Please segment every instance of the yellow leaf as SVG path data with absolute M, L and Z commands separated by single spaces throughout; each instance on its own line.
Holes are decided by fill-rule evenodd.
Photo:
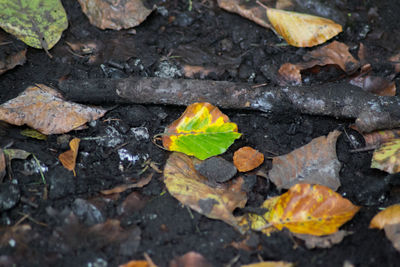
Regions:
M 234 209 L 238 207 L 243 208 L 246 203 L 247 199 L 246 193 L 240 190 L 244 180 L 240 178 L 228 185 L 222 184 L 217 187 L 209 186 L 206 178 L 198 174 L 193 165 L 201 161 L 187 156 L 181 153 L 172 153 L 166 163 L 164 171 L 164 182 L 170 194 L 184 204 L 196 211 L 210 218 L 222 220 L 240 230 L 238 226 L 238 218 L 234 217 L 232 213 Z
M 250 214 L 249 219 L 250 227 L 255 230 L 262 230 L 272 225 L 279 230 L 286 228 L 294 233 L 315 235 L 319 236 L 324 235 L 328 235 L 336 232 L 340 226 L 352 218 L 359 209 L 359 207 L 352 204 L 351 202 L 327 187 L 319 185 L 301 184 L 296 184 L 285 193 L 280 196 L 268 199 L 263 203 L 262 208 L 269 210 L 263 215 Z
M 287 11 L 271 8 L 267 8 L 267 16 L 275 30 L 279 34 L 286 40 L 288 44 L 298 47 L 311 47 L 325 42 L 335 36 L 342 31 L 342 26 L 328 19 L 316 16 L 294 12 Z
M 374 216 L 370 223 L 370 228 L 375 228 L 382 229 L 387 225 L 400 224 L 400 204 L 396 204 L 386 208 L 386 209 L 380 212 Z
M 73 138 L 70 142 L 69 144 L 70 148 L 71 149 L 59 155 L 59 159 L 63 166 L 67 169 L 71 171 L 73 171 L 74 176 L 76 176 L 75 169 L 76 161 L 76 157 L 77 157 L 80 140 L 79 138 Z
M 371 164 L 371 168 L 376 168 L 387 172 L 392 174 L 400 172 L 400 139 L 392 139 L 394 140 L 382 144 L 379 148 L 374 151 Z
M 251 264 L 241 265 L 241 267 L 293 267 L 294 265 L 293 263 L 281 261 L 262 261 L 264 262 L 255 263 Z

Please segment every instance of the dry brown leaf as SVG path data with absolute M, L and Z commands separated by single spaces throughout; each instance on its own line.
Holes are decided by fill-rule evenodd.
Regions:
M 212 264 L 207 261 L 201 254 L 192 251 L 187 253 L 180 257 L 174 259 L 170 261 L 169 266 L 170 267 L 212 267 Z
M 59 155 L 59 157 L 58 157 L 63 166 L 67 169 L 71 171 L 73 171 L 74 176 L 76 176 L 75 168 L 77 155 L 78 153 L 79 146 L 80 140 L 79 138 L 74 138 L 70 141 L 69 146 L 70 146 L 70 150 L 66 151 Z
M 262 261 L 264 262 L 255 263 L 251 264 L 241 265 L 241 267 L 293 267 L 295 266 L 293 263 L 281 261 Z
M 369 133 L 362 134 L 365 141 L 366 148 L 367 147 L 372 147 L 376 146 L 376 147 L 385 142 L 391 141 L 391 140 L 400 138 L 400 129 L 391 129 L 393 130 L 388 130 L 376 131 Z
M 170 194 L 184 204 L 196 211 L 210 218 L 222 220 L 227 223 L 235 227 L 239 230 L 242 230 L 238 225 L 238 218 L 234 217 L 232 213 L 235 208 L 239 207 L 243 208 L 247 200 L 246 193 L 241 190 L 244 179 L 240 178 L 228 185 L 224 184 L 214 188 L 207 184 L 207 179 L 196 172 L 194 165 L 201 161 L 187 156 L 184 154 L 175 152 L 170 155 L 167 161 L 164 170 L 164 182 Z
M 386 209 L 380 212 L 374 216 L 370 223 L 370 228 L 375 228 L 382 229 L 387 225 L 396 224 L 400 224 L 400 204 L 396 204 L 386 208 Z
M 6 159 L 4 153 L 2 149 L 0 149 L 0 183 L 2 182 L 6 174 L 6 166 L 7 168 Z
M 22 65 L 25 63 L 26 59 L 26 55 L 27 49 L 24 49 L 14 54 L 8 55 L 4 60 L 0 61 L 0 75 L 8 70 L 12 69 L 18 65 Z
M 366 75 L 362 74 L 350 80 L 350 84 L 357 86 L 361 88 L 365 91 L 378 95 L 383 96 L 395 96 L 396 94 L 396 83 L 383 77 L 381 77 L 370 75 Z
M 100 0 L 78 0 L 83 11 L 89 19 L 90 23 L 101 29 L 111 29 L 115 30 L 126 29 L 137 26 L 146 19 L 148 15 L 153 11 L 144 5 L 143 0 L 118 0 L 114 1 Z
M 95 120 L 104 115 L 107 110 L 99 108 L 86 106 L 66 101 L 62 97 L 60 93 L 53 89 L 42 84 L 29 87 L 17 97 L 8 101 L 0 106 L 0 119 L 8 123 L 20 126 L 25 124 L 37 130 L 46 135 L 65 133 L 83 126 L 86 122 Z
M 234 153 L 233 160 L 234 164 L 239 171 L 241 172 L 245 172 L 250 171 L 256 168 L 261 165 L 264 161 L 264 155 L 258 151 L 250 147 L 246 146 L 241 148 Z
M 305 54 L 303 57 L 304 62 L 299 63 L 295 64 L 290 63 L 286 63 L 281 66 L 279 70 L 279 74 L 286 84 L 297 85 L 301 84 L 301 71 L 304 70 L 309 69 L 315 66 L 336 65 L 340 67 L 344 72 L 349 75 L 353 73 L 359 69 L 360 63 L 350 54 L 348 46 L 342 43 L 334 41 L 332 43 L 316 49 Z
M 268 22 L 268 18 L 266 14 L 265 9 L 256 3 L 256 1 L 231 0 L 218 0 L 218 6 L 230 12 L 238 14 L 262 26 L 266 28 L 272 28 Z
M 340 185 L 339 173 L 341 165 L 336 156 L 336 141 L 341 132 L 335 130 L 334 132 L 329 133 L 327 137 L 323 136 L 314 139 L 306 145 L 291 152 L 291 153 L 278 157 L 274 157 L 272 162 L 273 166 L 269 173 L 269 177 L 274 184 L 280 189 L 287 189 L 298 183 L 307 183 L 324 185 L 336 191 Z
M 123 184 L 115 187 L 111 189 L 99 191 L 103 194 L 106 195 L 117 193 L 121 193 L 129 189 L 134 188 L 141 188 L 146 185 L 150 182 L 153 176 L 153 173 L 151 173 L 151 174 L 144 178 L 143 178 L 136 183 L 130 184 Z
M 322 248 L 331 248 L 333 245 L 338 244 L 350 233 L 344 230 L 340 230 L 330 235 L 324 236 L 317 236 L 305 234 L 292 234 L 296 237 L 304 241 L 305 241 L 305 245 L 307 249 Z

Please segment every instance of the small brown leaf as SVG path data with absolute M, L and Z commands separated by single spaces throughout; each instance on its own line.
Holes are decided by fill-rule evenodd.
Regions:
M 2 61 L 0 61 L 0 75 L 8 70 L 12 69 L 18 65 L 22 65 L 25 63 L 26 59 L 26 55 L 27 49 L 25 49 L 20 51 L 15 53 L 16 54 L 9 55 Z
M 115 187 L 111 189 L 106 190 L 102 190 L 101 192 L 103 195 L 107 195 L 117 193 L 121 193 L 129 189 L 134 188 L 141 188 L 146 185 L 150 182 L 153 176 L 153 173 L 151 173 L 151 174 L 144 178 L 140 179 L 137 183 L 129 184 L 123 184 Z
M 241 265 L 241 267 L 293 267 L 295 266 L 293 263 L 281 261 L 262 261 L 264 262 L 255 263 L 251 264 Z
M 171 154 L 166 163 L 164 170 L 164 182 L 170 194 L 184 204 L 203 215 L 213 219 L 219 219 L 235 227 L 239 230 L 242 230 L 238 225 L 238 218 L 234 217 L 232 213 L 235 208 L 239 207 L 243 208 L 247 200 L 246 193 L 242 191 L 241 187 L 244 181 L 241 177 L 235 181 L 228 184 L 221 184 L 215 188 L 209 185 L 207 179 L 196 172 L 194 165 L 201 161 L 176 152 Z
M 78 0 L 81 6 L 83 12 L 86 14 L 90 21 L 90 23 L 101 29 L 115 29 L 113 30 L 127 29 L 138 25 L 147 18 L 147 17 L 152 11 L 152 9 L 147 9 L 142 0 L 115 1 L 99 0 Z
M 273 166 L 269 173 L 269 177 L 274 184 L 280 189 L 282 188 L 287 189 L 298 183 L 305 183 L 325 185 L 336 191 L 340 185 L 339 174 L 341 164 L 338 160 L 336 154 L 336 141 L 341 132 L 337 131 L 332 131 L 327 137 L 323 136 L 316 138 L 306 145 L 293 151 L 289 154 L 273 158 Z
M 74 176 L 76 176 L 75 170 L 76 160 L 76 159 L 78 152 L 80 140 L 79 138 L 73 138 L 70 142 L 69 144 L 70 148 L 71 149 L 59 155 L 59 159 L 63 166 L 67 169 L 71 171 L 73 171 Z
M 6 168 L 7 164 L 6 163 L 6 159 L 4 153 L 2 149 L 0 149 L 0 182 L 1 184 L 6 174 Z
M 400 224 L 400 204 L 396 204 L 386 208 L 386 209 L 380 212 L 374 216 L 370 223 L 370 228 L 375 228 L 382 229 L 387 225 L 396 224 Z
M 211 264 L 200 254 L 196 252 L 188 252 L 182 256 L 174 259 L 170 261 L 169 267 L 212 267 L 212 264 Z
M 55 90 L 42 84 L 29 87 L 17 97 L 8 101 L 0 106 L 0 119 L 14 125 L 20 126 L 26 124 L 46 135 L 53 134 L 58 134 L 65 133 L 83 126 L 86 122 L 95 120 L 104 115 L 107 110 L 99 108 L 91 107 L 65 101 L 59 93 Z
M 241 172 L 245 172 L 250 171 L 256 168 L 261 165 L 264 161 L 264 155 L 258 151 L 250 147 L 246 146 L 241 148 L 234 153 L 233 160 L 234 164 L 239 171 Z
M 365 91 L 378 95 L 383 96 L 395 96 L 396 94 L 396 83 L 383 77 L 368 75 L 360 75 L 350 80 L 350 84 L 357 86 L 361 88 Z

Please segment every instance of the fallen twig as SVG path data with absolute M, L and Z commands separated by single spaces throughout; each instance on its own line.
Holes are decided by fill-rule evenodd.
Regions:
M 245 84 L 222 81 L 177 79 L 169 79 L 153 77 L 131 77 L 123 79 L 64 80 L 59 83 L 60 89 L 69 100 L 94 104 L 121 103 L 150 104 L 188 105 L 194 102 L 209 102 L 221 108 L 234 109 L 249 109 L 272 113 L 300 112 L 305 114 L 326 115 L 338 118 L 356 119 L 357 128 L 363 132 L 368 132 L 378 129 L 387 129 L 400 127 L 400 102 L 398 97 L 389 97 L 373 95 L 347 83 L 332 83 L 321 85 L 286 87 L 278 87 L 266 86 L 255 88 L 250 84 Z

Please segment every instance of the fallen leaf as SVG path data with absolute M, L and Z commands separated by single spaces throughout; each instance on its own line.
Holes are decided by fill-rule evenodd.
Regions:
M 101 29 L 111 29 L 116 30 L 132 28 L 143 22 L 152 11 L 152 9 L 148 9 L 143 2 L 143 0 L 112 1 L 102 0 L 78 0 L 83 11 L 89 19 L 90 23 Z
M 352 74 L 359 69 L 360 63 L 353 57 L 349 51 L 349 46 L 340 42 L 334 41 L 329 44 L 316 49 L 305 54 L 303 57 L 304 62 L 294 64 L 290 63 L 286 63 L 281 66 L 278 72 L 287 84 L 295 85 L 299 85 L 302 81 L 301 76 L 301 71 L 309 69 L 315 66 L 336 65 L 345 72 L 349 75 Z
M 396 83 L 383 77 L 374 76 L 370 75 L 360 75 L 350 80 L 350 84 L 354 85 L 361 88 L 365 91 L 378 95 L 383 96 L 395 96 L 396 94 Z
M 6 174 L 6 168 L 7 166 L 6 161 L 5 154 L 1 148 L 0 151 L 0 182 L 1 184 Z
M 235 248 L 235 249 L 249 251 L 254 251 L 260 248 L 260 238 L 254 232 L 250 232 L 244 239 L 238 242 L 231 242 L 230 245 L 231 246 Z
M 377 146 L 383 143 L 390 141 L 394 139 L 400 139 L 400 129 L 395 129 L 391 130 L 385 130 L 362 134 L 365 141 L 365 145 L 368 147 Z
M 388 207 L 374 216 L 370 223 L 369 228 L 375 228 L 382 229 L 387 225 L 400 224 L 400 204 L 396 204 Z
M 31 153 L 21 149 L 5 149 L 4 152 L 8 159 L 12 160 L 13 159 L 26 159 L 29 155 L 30 157 Z
M 238 218 L 234 217 L 232 213 L 234 209 L 238 207 L 243 208 L 247 200 L 246 192 L 242 192 L 241 187 L 244 182 L 241 178 L 229 184 L 221 184 L 217 187 L 209 186 L 205 177 L 199 175 L 193 166 L 199 162 L 199 160 L 187 156 L 181 153 L 172 153 L 166 163 L 164 170 L 164 182 L 170 194 L 184 204 L 196 211 L 210 218 L 222 220 L 240 230 L 238 223 Z
M 349 232 L 342 230 L 340 230 L 335 233 L 325 236 L 316 236 L 305 234 L 294 234 L 294 236 L 304 241 L 305 241 L 305 245 L 307 249 L 322 248 L 330 248 L 336 244 L 339 244 L 348 234 L 349 236 Z
M 295 266 L 293 263 L 281 261 L 262 261 L 264 262 L 255 263 L 251 264 L 241 265 L 241 267 L 293 267 Z
M 280 196 L 271 198 L 266 200 L 261 207 L 268 211 L 263 215 L 253 214 L 249 214 L 247 221 L 251 229 L 260 231 L 272 226 L 280 230 L 286 228 L 293 233 L 314 235 L 319 236 L 332 234 L 338 231 L 339 227 L 352 218 L 359 209 L 359 207 L 354 205 L 348 200 L 342 197 L 341 195 L 322 185 L 296 184 L 285 193 Z M 246 223 L 246 221 L 242 221 L 241 224 Z
M 206 159 L 210 157 L 224 153 L 227 149 L 241 134 L 237 132 L 237 125 L 230 122 L 229 118 L 216 107 L 208 103 L 195 103 L 188 106 L 187 108 L 180 118 L 167 127 L 162 138 L 163 146 L 170 151 L 182 152 L 188 155 L 192 155 L 202 160 Z
M 121 267 L 150 267 L 149 263 L 145 260 L 133 260 L 131 261 L 130 261 L 124 264 L 118 266 Z
M 316 16 L 300 13 L 276 9 L 267 7 L 267 15 L 269 20 L 276 32 L 284 38 L 288 44 L 297 47 L 310 47 L 321 44 L 325 42 L 338 34 L 342 31 L 342 26 L 332 21 L 332 20 Z
M 269 172 L 269 179 L 276 185 L 278 189 L 282 188 L 287 189 L 298 183 L 305 183 L 325 185 L 336 191 L 340 185 L 339 173 L 341 165 L 336 156 L 336 141 L 341 132 L 335 130 L 334 132 L 329 133 L 327 137 L 323 136 L 314 139 L 306 145 L 295 150 L 288 154 L 282 156 L 274 157 L 272 161 L 272 168 Z
M 264 161 L 264 155 L 258 151 L 250 147 L 246 146 L 241 148 L 234 153 L 233 160 L 234 164 L 239 171 L 241 172 L 245 172 L 250 171 L 256 168 L 261 165 Z
M 376 168 L 385 171 L 389 173 L 396 173 L 400 172 L 400 139 L 394 139 L 385 143 L 384 143 L 378 148 L 374 151 L 371 163 L 371 168 Z
M 19 65 L 23 65 L 26 61 L 26 55 L 27 49 L 23 49 L 25 50 L 22 50 L 13 54 L 9 55 L 6 56 L 5 59 L 0 62 L 0 74 L 1 74 Z
M 58 158 L 64 167 L 65 168 L 71 171 L 73 171 L 74 176 L 76 176 L 75 167 L 76 163 L 76 159 L 78 152 L 80 140 L 79 138 L 74 138 L 69 142 L 70 150 L 67 151 L 60 154 Z
M 389 225 L 385 225 L 384 229 L 386 237 L 392 242 L 392 244 L 396 250 L 400 252 L 400 224 L 387 224 Z
M 85 106 L 71 102 L 65 101 L 59 93 L 55 90 L 39 83 L 38 85 L 29 87 L 17 97 L 8 101 L 0 106 L 0 119 L 8 123 L 20 126 L 26 124 L 46 135 L 53 134 L 58 134 L 65 133 L 83 126 L 86 122 L 95 120 L 104 115 L 107 110 L 99 108 Z
M 47 136 L 34 129 L 33 129 L 28 128 L 21 131 L 20 134 L 24 136 L 29 137 L 40 140 L 46 140 L 47 138 Z
M 121 193 L 129 189 L 134 188 L 141 188 L 146 185 L 150 182 L 153 176 L 153 173 L 151 173 L 151 174 L 144 178 L 143 178 L 136 183 L 128 184 L 123 184 L 115 187 L 111 189 L 99 191 L 103 194 L 106 195 L 117 193 Z
M 180 257 L 178 257 L 170 261 L 169 266 L 170 267 L 212 267 L 212 264 L 207 261 L 202 255 L 196 252 L 191 251 L 187 253 Z
M 60 0 L 21 0 L 17 1 L 1 0 L 0 3 L 0 26 L 7 32 L 15 36 L 28 45 L 37 48 L 51 49 L 59 40 L 63 31 L 68 28 L 68 22 L 66 13 Z

